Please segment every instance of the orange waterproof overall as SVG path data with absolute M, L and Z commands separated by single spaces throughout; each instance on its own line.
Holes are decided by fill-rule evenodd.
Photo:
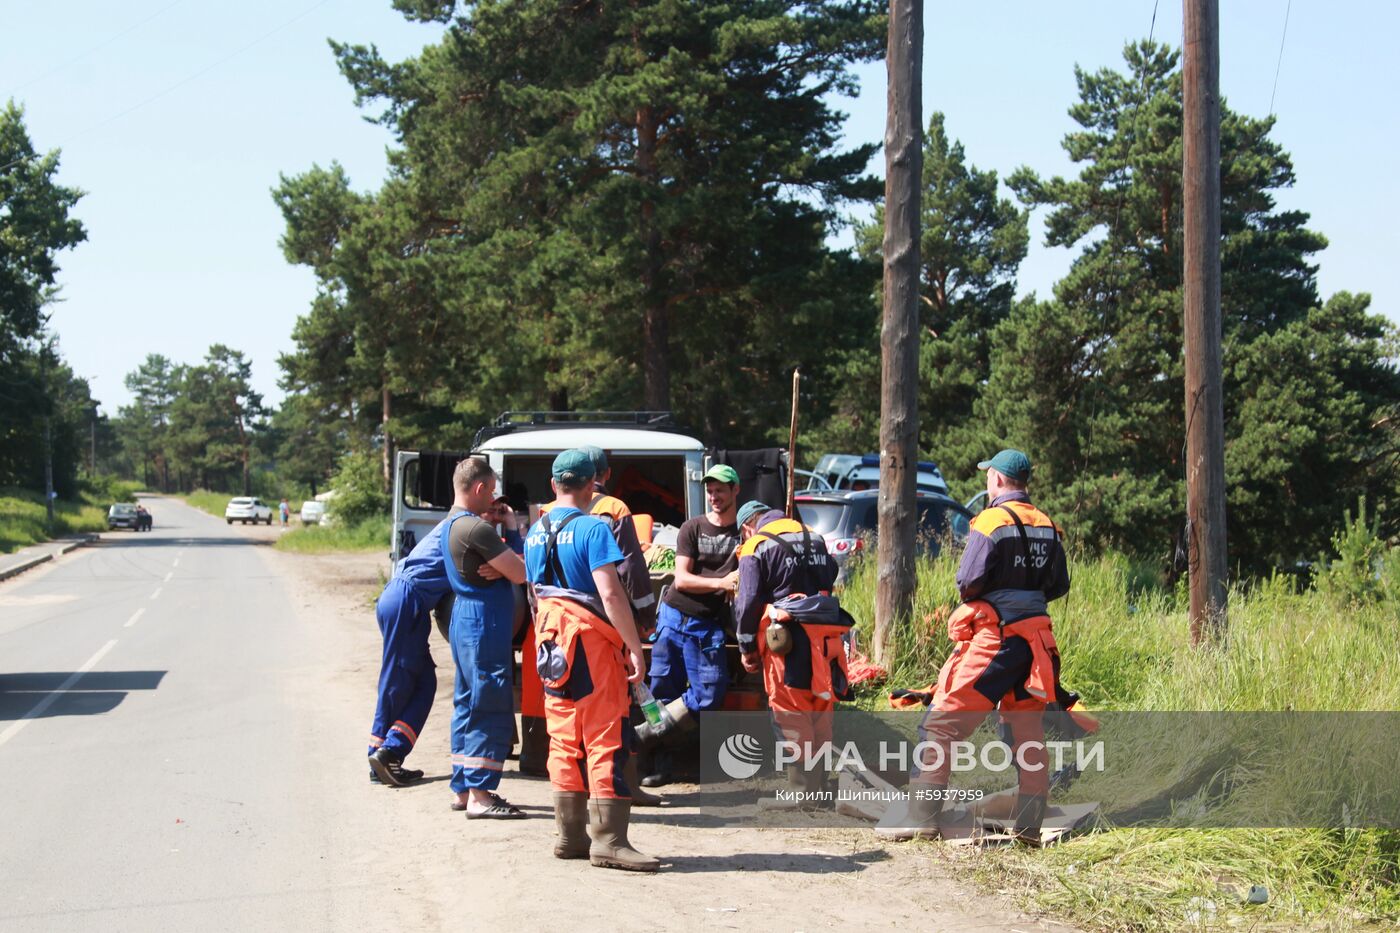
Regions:
M 765 688 L 775 727 L 781 739 L 797 744 L 804 751 L 804 761 L 810 761 L 832 738 L 832 714 L 837 700 L 851 700 L 843 636 L 850 630 L 847 626 L 802 624 L 770 605 L 765 608 L 759 627 L 757 640 Z M 794 637 L 791 651 L 783 655 L 772 653 L 767 644 L 767 630 L 775 621 L 775 615 L 788 626 Z
M 629 698 L 623 640 L 617 631 L 606 621 L 572 600 L 557 598 L 540 599 L 534 629 L 538 676 L 542 685 L 544 714 L 550 739 L 548 773 L 554 791 L 585 792 L 596 798 L 631 798 L 631 792 L 623 776 L 628 754 L 626 738 Z
M 932 704 L 920 728 L 921 741 L 936 743 L 943 754 L 926 753 L 926 769 L 915 774 L 913 780 L 942 785 L 949 783 L 952 743 L 965 741 L 993 709 L 999 708 L 1012 733 L 1012 750 L 1019 764 L 1019 789 L 1024 795 L 1047 795 L 1049 782 L 1044 741 L 1043 715 L 1047 702 L 1054 699 L 1059 658 L 1049 616 L 1040 615 L 1003 626 L 991 604 L 978 600 L 961 605 L 948 620 L 949 637 L 957 643 L 939 675 Z

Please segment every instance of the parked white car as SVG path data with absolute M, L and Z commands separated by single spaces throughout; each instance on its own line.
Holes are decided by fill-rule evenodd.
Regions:
M 326 522 L 326 502 L 311 500 L 305 500 L 300 511 L 300 519 L 304 525 L 321 524 Z
M 273 509 L 258 498 L 248 497 L 237 497 L 230 500 L 225 511 L 226 522 L 230 525 L 239 520 L 244 524 L 262 522 L 268 525 L 272 525 L 273 515 Z

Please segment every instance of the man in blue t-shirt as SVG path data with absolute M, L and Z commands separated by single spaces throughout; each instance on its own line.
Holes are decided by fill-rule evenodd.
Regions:
M 630 742 L 629 683 L 640 681 L 644 672 L 641 646 L 630 602 L 616 569 L 623 556 L 606 523 L 582 513 L 591 497 L 595 466 L 586 451 L 566 450 L 552 464 L 552 484 L 557 505 L 531 528 L 526 540 L 526 575 L 534 589 L 538 608 L 535 621 L 536 664 L 545 693 L 545 718 L 551 741 L 548 769 L 553 790 L 558 836 L 553 853 L 560 858 L 589 858 L 593 865 L 635 871 L 657 871 L 659 862 L 634 850 L 626 837 L 632 799 L 624 774 Z

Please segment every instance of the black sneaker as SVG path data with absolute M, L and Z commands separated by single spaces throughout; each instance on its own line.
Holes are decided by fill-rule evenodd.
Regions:
M 673 782 L 672 767 L 672 755 L 668 749 L 657 749 L 652 752 L 650 764 L 645 768 L 647 772 L 640 781 L 641 786 L 648 788 L 665 786 Z
M 381 748 L 368 757 L 371 771 L 371 782 L 402 788 L 423 778 L 423 771 L 403 768 L 402 762 L 395 753 L 386 748 Z

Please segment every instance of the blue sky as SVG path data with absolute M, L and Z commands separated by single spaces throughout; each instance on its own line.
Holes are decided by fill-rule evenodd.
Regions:
M 26 121 L 37 148 L 62 148 L 61 181 L 89 192 L 77 208 L 90 240 L 61 257 L 62 301 L 52 311 L 64 353 L 80 374 L 95 378 L 94 391 L 110 414 L 129 399 L 121 378 L 151 351 L 185 362 L 198 361 L 212 342 L 223 342 L 250 354 L 257 388 L 277 401 L 277 354 L 291 349 L 290 329 L 315 292 L 310 272 L 286 264 L 277 245 L 282 220 L 268 193 L 279 175 L 339 160 L 358 188 L 375 188 L 384 175 L 387 132 L 363 120 L 324 40 L 375 42 L 387 58 L 402 59 L 437 37 L 441 27 L 408 23 L 384 0 L 243 0 L 239 3 L 175 0 L 46 4 L 0 0 L 0 99 L 13 97 L 26 108 Z M 1400 29 L 1400 4 L 1295 2 L 1290 10 L 1275 105 L 1277 138 L 1294 157 L 1299 183 L 1278 196 L 1281 206 L 1308 211 L 1331 245 L 1319 258 L 1321 291 L 1370 291 L 1377 309 L 1400 321 L 1400 291 L 1390 270 L 1400 196 L 1393 179 L 1397 145 L 1391 39 Z M 945 112 L 949 132 L 964 143 L 971 162 L 1004 175 L 1024 163 L 1045 174 L 1072 172 L 1058 142 L 1073 127 L 1065 111 L 1075 98 L 1073 67 L 1119 67 L 1124 41 L 1148 35 L 1153 0 L 1004 1 L 996 4 L 927 3 L 923 106 Z M 1231 107 L 1252 115 L 1268 114 L 1288 0 L 1238 0 L 1222 4 L 1222 90 Z M 842 101 L 849 141 L 879 140 L 884 134 L 884 63 L 860 67 L 861 97 Z M 1044 249 L 1037 217 L 1020 289 L 1046 294 L 1072 258 L 1068 251 Z M 1178 0 L 1157 5 L 1155 37 L 1180 44 L 1182 8 Z

